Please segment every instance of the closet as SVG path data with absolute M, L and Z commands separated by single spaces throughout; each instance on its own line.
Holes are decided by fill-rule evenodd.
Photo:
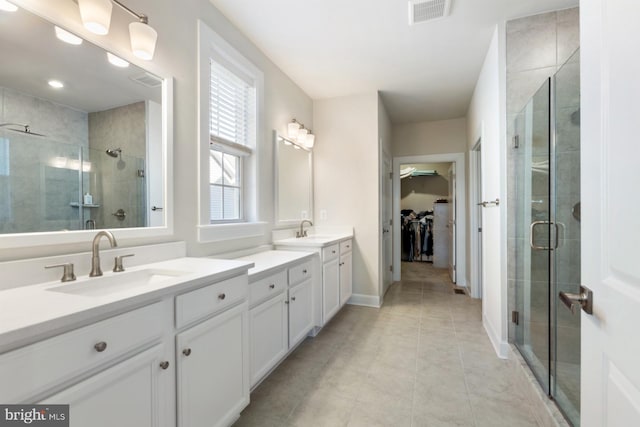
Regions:
M 449 263 L 450 247 L 448 228 L 449 216 L 449 182 L 447 173 L 452 163 L 433 163 L 431 164 L 417 164 L 401 165 L 401 239 L 402 261 L 409 262 L 426 262 L 433 263 L 436 268 L 447 268 Z

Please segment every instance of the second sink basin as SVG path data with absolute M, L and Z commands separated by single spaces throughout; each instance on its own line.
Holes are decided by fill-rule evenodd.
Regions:
M 188 274 L 188 272 L 175 270 L 155 269 L 145 269 L 141 270 L 131 271 L 111 274 L 99 277 L 85 278 L 74 282 L 56 286 L 46 289 L 50 291 L 85 296 L 98 297 L 129 290 L 139 287 L 158 284 Z

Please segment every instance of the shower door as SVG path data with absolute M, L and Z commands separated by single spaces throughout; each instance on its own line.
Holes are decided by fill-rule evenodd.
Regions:
M 551 346 L 549 333 L 550 329 L 550 282 L 551 272 L 550 253 L 551 237 L 550 180 L 549 171 L 551 138 L 550 107 L 551 80 L 547 79 L 515 121 L 516 131 L 515 161 L 516 175 L 516 304 L 519 317 L 516 328 L 516 345 L 531 368 L 546 393 L 550 393 L 550 364 Z
M 580 313 L 574 314 L 563 305 L 558 296 L 559 292 L 579 293 L 580 284 L 580 135 L 579 51 L 552 77 L 547 79 L 514 122 L 516 139 L 515 149 L 516 221 L 516 304 L 518 315 L 515 338 L 515 344 L 527 362 L 546 393 L 553 398 L 567 419 L 576 427 L 580 422 Z

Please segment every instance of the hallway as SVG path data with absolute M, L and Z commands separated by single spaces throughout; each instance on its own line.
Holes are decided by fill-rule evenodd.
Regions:
M 482 327 L 480 302 L 454 292 L 446 270 L 434 269 L 429 263 L 403 263 L 403 281 L 392 285 L 386 296 L 384 306 L 379 309 L 347 305 L 314 339 L 309 338 L 270 375 L 251 395 L 251 403 L 234 426 L 280 427 L 285 426 L 317 427 L 360 426 L 465 426 L 510 427 L 538 425 L 527 402 L 523 399 L 514 379 L 512 362 L 498 359 Z

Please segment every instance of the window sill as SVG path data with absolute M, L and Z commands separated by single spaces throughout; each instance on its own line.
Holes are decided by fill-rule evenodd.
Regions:
M 257 237 L 264 237 L 267 232 L 267 222 L 244 222 L 240 223 L 212 224 L 202 225 L 198 226 L 198 241 L 202 243 L 207 242 L 216 242 Z

